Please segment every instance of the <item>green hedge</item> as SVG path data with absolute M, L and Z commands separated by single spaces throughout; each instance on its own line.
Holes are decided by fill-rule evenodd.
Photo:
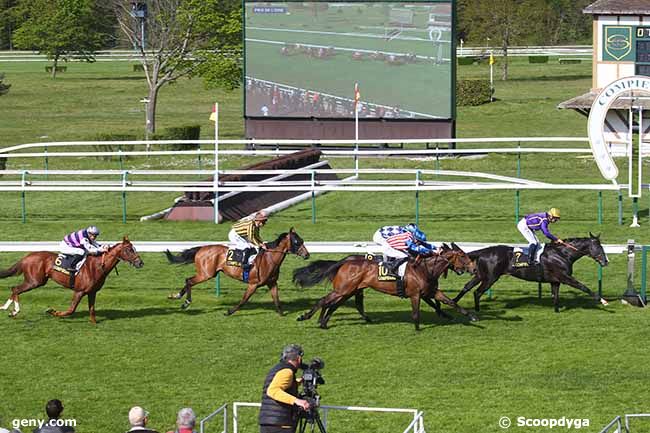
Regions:
M 167 128 L 160 133 L 154 134 L 152 140 L 200 140 L 200 125 L 190 125 L 188 126 L 175 127 Z M 153 145 L 157 148 L 164 150 L 184 150 L 199 149 L 199 143 L 195 143 L 193 144 L 171 144 Z
M 490 84 L 489 80 L 457 80 L 457 87 L 456 100 L 458 106 L 475 106 L 490 102 L 491 94 Z
M 541 56 L 528 56 L 528 59 L 529 63 L 548 63 L 549 59 L 549 56 L 545 56 L 539 55 Z
M 6 157 L 0 157 L 0 171 L 1 171 L 6 169 L 7 159 Z M 3 175 L 1 174 L 0 174 L 1 177 Z
M 102 133 L 104 134 L 99 134 L 92 138 L 92 141 L 135 141 L 140 139 L 136 135 L 124 134 L 120 134 Z M 129 146 L 115 145 L 111 144 L 109 145 L 93 145 L 93 150 L 99 152 L 116 152 L 120 149 L 124 151 L 133 150 L 133 146 Z M 110 160 L 115 159 L 119 159 L 119 156 L 99 156 L 98 159 Z M 127 156 L 123 156 L 123 158 L 127 159 Z
M 458 65 L 471 65 L 474 63 L 475 59 L 474 57 L 457 57 Z

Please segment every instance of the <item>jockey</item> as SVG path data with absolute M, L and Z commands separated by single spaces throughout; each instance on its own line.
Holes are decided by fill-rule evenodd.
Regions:
M 257 212 L 252 220 L 245 220 L 234 223 L 228 235 L 229 240 L 231 244 L 230 247 L 234 249 L 244 250 L 244 255 L 242 259 L 242 263 L 245 271 L 250 268 L 249 260 L 251 256 L 258 253 L 258 248 L 265 249 L 265 245 L 260 236 L 260 230 L 266 223 L 268 219 L 268 215 L 263 211 Z
M 107 251 L 108 251 L 108 246 L 103 246 L 97 243 L 96 240 L 100 233 L 99 229 L 95 226 L 88 226 L 90 227 L 71 233 L 64 237 L 59 246 L 62 254 L 72 257 L 72 261 L 70 265 L 71 270 L 74 270 L 77 263 L 86 255 L 99 255 Z
M 529 242 L 529 252 L 528 263 L 531 264 L 535 263 L 535 256 L 540 242 L 534 232 L 536 231 L 540 231 L 549 239 L 554 242 L 563 243 L 563 240 L 555 236 L 549 231 L 548 224 L 559 221 L 560 217 L 560 211 L 556 208 L 552 208 L 547 212 L 543 212 L 530 214 L 521 219 L 517 225 L 518 229 L 524 237 Z
M 405 226 L 386 226 L 382 227 L 375 232 L 373 236 L 373 241 L 382 247 L 382 252 L 384 256 L 384 264 L 389 272 L 396 275 L 400 265 L 408 258 L 409 254 L 428 254 L 435 251 L 436 247 L 426 241 L 426 236 L 416 225 L 412 223 Z

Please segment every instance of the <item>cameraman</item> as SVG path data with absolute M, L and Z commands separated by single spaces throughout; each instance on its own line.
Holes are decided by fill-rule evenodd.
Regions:
M 265 380 L 259 417 L 260 433 L 293 433 L 296 429 L 298 411 L 296 407 L 306 411 L 311 407 L 306 400 L 298 399 L 298 381 L 295 374 L 302 362 L 303 351 L 300 345 L 290 344 L 283 349 L 280 362 L 271 369 Z

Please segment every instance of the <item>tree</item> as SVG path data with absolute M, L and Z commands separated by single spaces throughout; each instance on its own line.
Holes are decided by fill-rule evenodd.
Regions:
M 202 76 L 208 87 L 223 87 L 234 89 L 240 85 L 241 77 L 242 34 L 241 27 L 241 3 L 237 0 L 147 0 L 146 16 L 142 17 L 145 36 L 142 35 L 143 27 L 138 17 L 144 11 L 138 2 L 128 3 L 121 0 L 112 0 L 116 16 L 121 29 L 136 50 L 144 70 L 148 87 L 148 102 L 146 106 L 146 128 L 149 133 L 155 132 L 155 120 L 158 94 L 162 87 L 183 77 Z
M 56 67 L 61 59 L 65 61 L 73 58 L 90 62 L 94 61 L 94 53 L 104 45 L 111 36 L 105 16 L 106 11 L 101 0 L 20 0 L 16 8 L 18 14 L 27 17 L 14 34 L 14 44 L 19 48 L 35 50 L 47 55 L 49 59 L 53 60 L 52 78 L 56 78 Z
M 464 22 L 463 27 L 469 29 L 470 36 L 473 40 L 481 43 L 485 41 L 495 41 L 502 51 L 503 59 L 501 63 L 502 69 L 502 80 L 508 80 L 508 49 L 528 29 L 527 25 L 535 19 L 534 15 L 536 8 L 531 6 L 530 1 L 516 0 L 464 0 L 462 7 L 464 14 Z M 534 3 L 539 3 L 539 0 L 530 0 Z
M 17 26 L 16 17 L 13 12 L 13 9 L 17 2 L 17 0 L 0 0 L 0 49 L 13 49 L 12 36 L 13 31 Z

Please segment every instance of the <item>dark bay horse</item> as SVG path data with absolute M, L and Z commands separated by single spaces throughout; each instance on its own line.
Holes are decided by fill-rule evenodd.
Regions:
M 339 261 L 321 260 L 294 271 L 293 281 L 302 288 L 312 286 L 327 278 L 332 282 L 333 290 L 318 301 L 310 311 L 298 317 L 299 321 L 310 319 L 321 308 L 319 321 L 321 328 L 326 329 L 329 320 L 336 309 L 354 294 L 358 311 L 365 320 L 370 321 L 363 310 L 363 290 L 368 287 L 393 296 L 399 296 L 396 281 L 379 281 L 378 276 L 378 263 L 360 255 L 351 255 Z M 416 330 L 419 330 L 420 314 L 420 301 L 423 300 L 441 315 L 439 301 L 449 305 L 473 321 L 478 320 L 476 316 L 459 306 L 438 289 L 438 278 L 450 268 L 459 273 L 466 271 L 474 272 L 474 265 L 470 258 L 453 243 L 452 248 L 442 247 L 440 253 L 409 260 L 404 277 L 404 297 L 410 298 L 412 310 L 412 317 Z
M 121 243 L 111 246 L 107 252 L 97 256 L 88 256 L 84 265 L 75 277 L 72 301 L 68 310 L 61 312 L 49 308 L 48 313 L 54 316 L 63 317 L 73 314 L 84 295 L 88 296 L 89 313 L 91 322 L 96 324 L 95 309 L 95 301 L 97 292 L 101 289 L 108 275 L 117 265 L 121 259 L 140 269 L 144 263 L 126 236 Z M 15 317 L 20 311 L 19 295 L 46 284 L 49 278 L 64 287 L 70 288 L 70 280 L 69 276 L 53 269 L 58 254 L 51 252 L 35 252 L 27 255 L 7 270 L 0 270 L 0 278 L 23 274 L 24 282 L 12 288 L 12 294 L 4 305 L 0 309 L 7 310 L 13 302 L 14 306 L 11 316 Z
M 528 281 L 536 281 L 550 283 L 552 291 L 555 312 L 559 312 L 559 288 L 561 283 L 579 289 L 604 305 L 608 304 L 606 300 L 602 298 L 572 276 L 574 262 L 585 256 L 589 256 L 602 266 L 606 266 L 609 262 L 598 237 L 589 232 L 589 238 L 574 238 L 565 240 L 566 245 L 557 243 L 547 244 L 540 260 L 542 268 L 541 275 L 537 266 L 518 268 L 512 268 L 513 256 L 513 247 L 502 245 L 489 247 L 469 253 L 469 255 L 476 263 L 477 270 L 474 276 L 454 299 L 456 303 L 470 290 L 480 283 L 479 287 L 474 291 L 475 310 L 480 311 L 480 297 L 504 274 Z
M 245 304 L 258 288 L 265 285 L 269 287 L 278 314 L 283 315 L 279 299 L 277 282 L 280 268 L 287 254 L 295 254 L 305 259 L 310 257 L 302 239 L 292 227 L 289 232 L 283 233 L 273 242 L 267 243 L 267 248 L 261 251 L 254 260 L 249 276 L 248 287 L 241 300 L 236 306 L 228 310 L 227 315 L 233 314 Z M 170 263 L 181 264 L 195 263 L 196 271 L 195 275 L 185 280 L 185 286 L 178 293 L 170 295 L 169 299 L 180 299 L 187 293 L 187 297 L 181 307 L 186 309 L 192 303 L 191 290 L 193 286 L 215 277 L 220 270 L 230 277 L 242 281 L 243 269 L 239 267 L 227 265 L 227 258 L 228 246 L 222 245 L 207 245 L 188 249 L 176 257 L 166 250 L 166 255 Z

